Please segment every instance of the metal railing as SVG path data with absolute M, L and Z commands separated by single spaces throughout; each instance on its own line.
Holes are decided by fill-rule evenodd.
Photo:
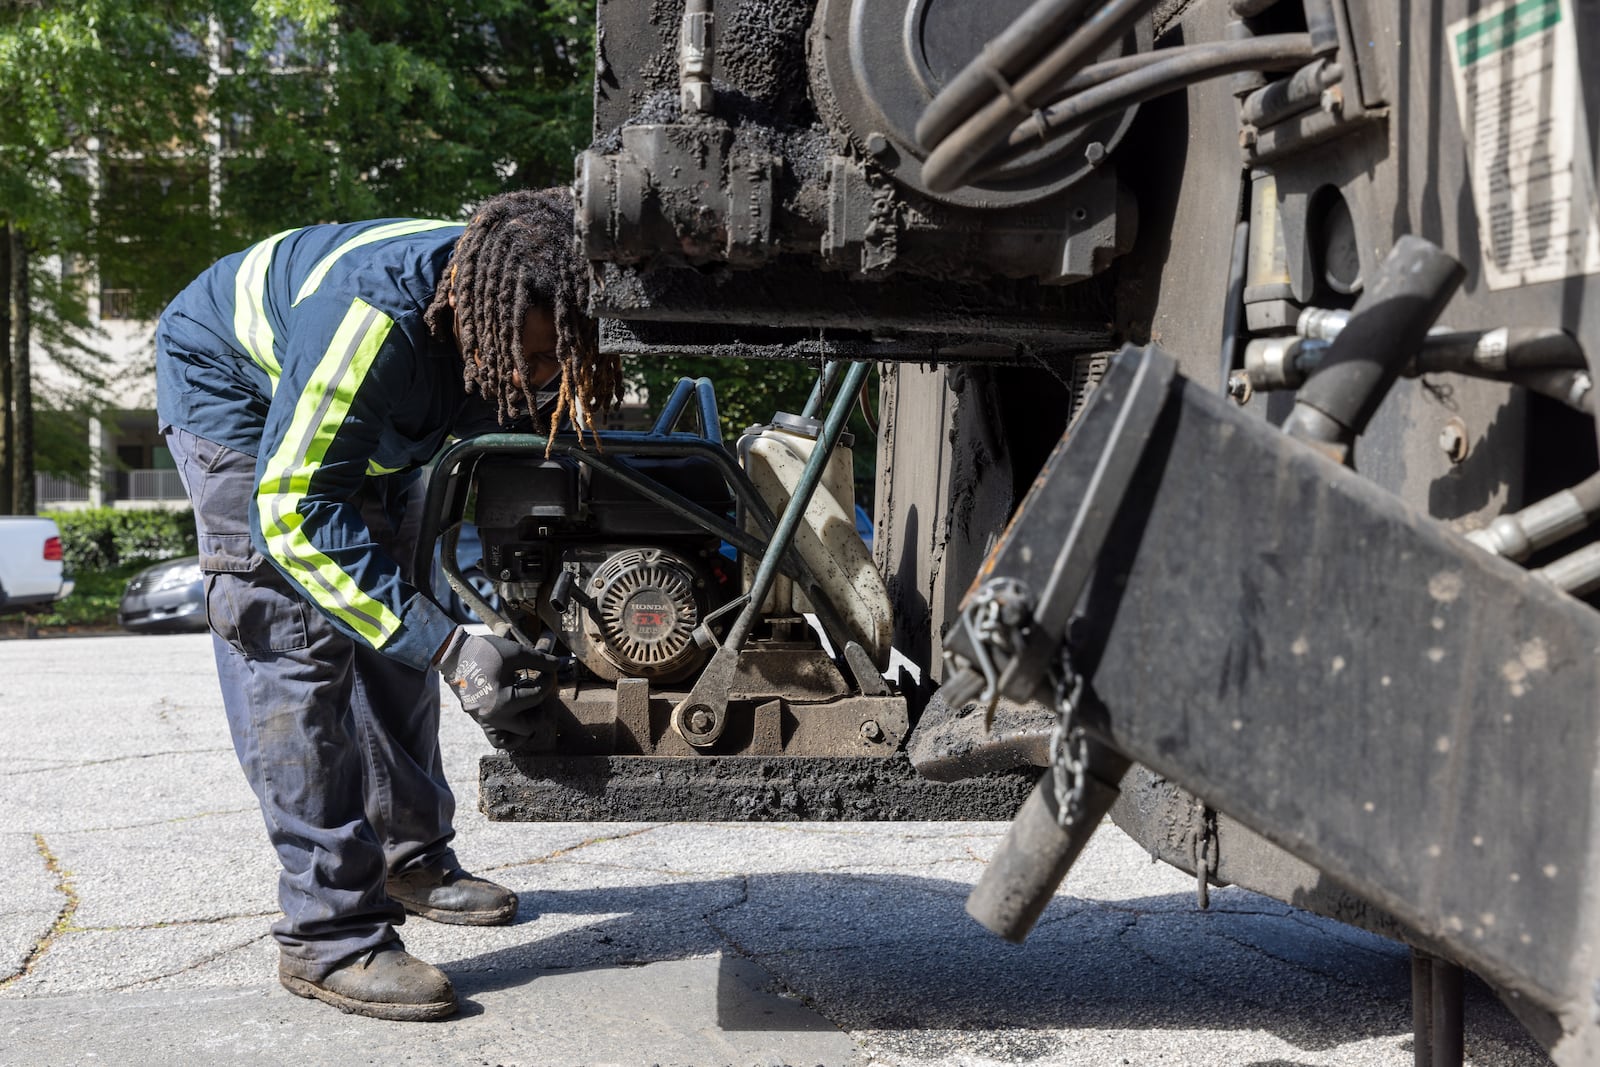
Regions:
M 54 504 L 87 502 L 90 497 L 88 487 L 68 478 L 38 472 L 35 476 L 35 498 L 37 506 L 44 507 Z
M 116 474 L 117 499 L 124 501 L 179 501 L 187 499 L 177 471 L 173 469 L 136 469 Z

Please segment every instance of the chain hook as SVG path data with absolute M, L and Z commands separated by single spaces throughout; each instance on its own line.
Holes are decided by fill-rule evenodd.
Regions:
M 1089 753 L 1087 733 L 1079 722 L 1078 711 L 1086 682 L 1072 663 L 1070 648 L 1064 645 L 1055 675 L 1055 687 L 1057 720 L 1049 741 L 1049 758 L 1056 802 L 1058 824 L 1064 829 L 1072 826 L 1083 814 L 1087 784 Z
M 1000 673 L 993 652 L 1014 654 L 1021 644 L 1021 635 L 1031 614 L 1031 601 L 1025 585 L 1013 579 L 999 578 L 987 582 L 976 591 L 959 618 L 976 661 L 975 666 L 984 681 L 984 687 L 977 700 L 983 704 L 985 728 L 991 725 L 1000 694 Z

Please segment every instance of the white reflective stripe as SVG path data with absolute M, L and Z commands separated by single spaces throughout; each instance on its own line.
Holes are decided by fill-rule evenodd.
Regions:
M 342 621 L 374 647 L 379 649 L 399 631 L 401 619 L 386 605 L 366 594 L 356 581 L 310 542 L 302 527 L 304 519 L 298 508 L 338 431 L 347 418 L 355 396 L 394 324 L 389 317 L 357 298 L 351 306 L 301 394 L 289 428 L 277 450 L 270 456 L 256 494 L 256 505 L 269 552 L 314 602 Z
M 459 225 L 461 223 L 436 220 L 405 220 L 372 228 L 346 241 L 318 262 L 301 286 L 294 301 L 296 305 L 317 290 L 326 275 L 343 255 L 356 248 L 379 241 Z
M 235 335 L 242 349 L 270 378 L 274 390 L 281 370 L 274 353 L 274 336 L 266 310 L 266 280 L 269 266 L 277 244 L 294 229 L 284 231 L 254 245 L 247 251 L 236 275 L 234 321 Z

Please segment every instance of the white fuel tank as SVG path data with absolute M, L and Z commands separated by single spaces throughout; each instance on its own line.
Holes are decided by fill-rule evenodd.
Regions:
M 816 576 L 823 591 L 853 637 L 881 669 L 887 665 L 892 639 L 890 605 L 885 583 L 855 526 L 851 434 L 842 434 L 795 536 L 795 548 Z M 771 425 L 753 427 L 738 442 L 739 457 L 750 479 L 776 515 L 782 515 L 812 453 L 822 426 L 820 420 L 779 412 Z M 803 613 L 812 610 L 804 594 L 780 574 L 762 609 L 767 614 Z M 748 589 L 756 567 L 755 560 L 744 559 L 744 584 Z

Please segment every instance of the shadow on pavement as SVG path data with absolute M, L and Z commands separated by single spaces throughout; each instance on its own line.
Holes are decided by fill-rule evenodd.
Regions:
M 490 953 L 442 963 L 463 995 L 526 984 L 534 994 L 543 973 L 629 966 L 715 954 L 756 961 L 771 977 L 773 991 L 800 997 L 830 1022 L 849 1031 L 1152 1029 L 1265 1031 L 1302 1050 L 1317 1051 L 1410 1032 L 1409 961 L 1405 946 L 1241 891 L 1216 891 L 1210 911 L 1196 910 L 1192 896 L 1177 894 L 1102 902 L 1058 895 L 1025 946 L 1011 945 L 985 932 L 962 912 L 969 883 L 895 875 L 784 873 L 627 887 L 525 892 L 523 906 L 568 926 L 563 932 Z M 1480 983 L 1470 994 L 1469 1023 L 1479 1044 L 1535 1049 L 1517 1024 Z M 724 1030 L 761 1029 L 764 1022 L 718 1011 Z M 718 1005 L 748 1003 L 747 997 L 719 996 Z M 918 1053 L 932 1053 L 924 1036 Z

